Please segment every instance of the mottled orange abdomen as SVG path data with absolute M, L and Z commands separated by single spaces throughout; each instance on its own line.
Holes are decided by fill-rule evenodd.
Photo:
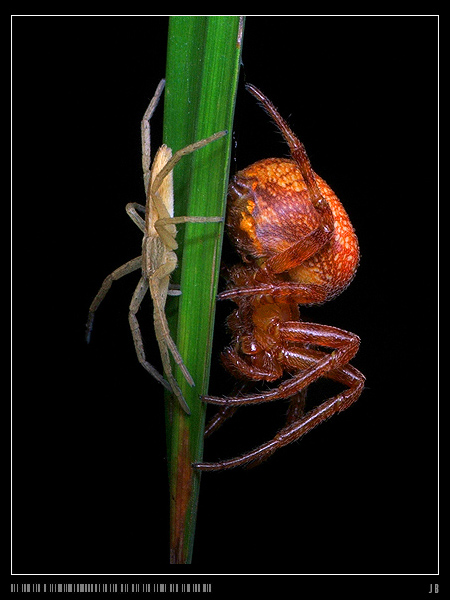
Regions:
M 230 185 L 229 191 L 227 224 L 231 235 L 243 259 L 251 262 L 256 260 L 261 265 L 270 258 L 279 254 L 321 226 L 321 216 L 312 202 L 298 165 L 293 159 L 271 158 L 259 161 L 237 173 Z M 323 198 L 330 206 L 334 221 L 334 228 L 330 240 L 312 256 L 297 266 L 287 270 L 289 280 L 301 283 L 311 283 L 323 286 L 327 289 L 327 299 L 334 297 L 344 290 L 353 278 L 359 262 L 359 248 L 357 238 L 347 214 L 338 198 L 324 180 L 315 174 L 316 182 Z

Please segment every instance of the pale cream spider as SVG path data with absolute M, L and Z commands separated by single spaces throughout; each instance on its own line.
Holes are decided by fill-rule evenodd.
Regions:
M 132 298 L 129 308 L 129 322 L 138 359 L 144 368 L 157 380 L 175 395 L 183 408 L 189 415 L 190 411 L 172 371 L 169 351 L 180 368 L 187 382 L 193 387 L 194 382 L 171 336 L 165 313 L 166 300 L 168 295 L 174 296 L 182 294 L 178 287 L 169 283 L 170 276 L 177 264 L 176 224 L 190 222 L 194 223 L 217 222 L 223 221 L 222 217 L 174 216 L 173 179 L 173 168 L 182 157 L 226 135 L 226 131 L 219 132 L 205 139 L 196 142 L 178 151 L 172 157 L 172 150 L 163 144 L 158 150 L 151 165 L 150 119 L 156 109 L 166 81 L 161 80 L 141 122 L 142 152 L 142 160 L 146 198 L 145 207 L 137 203 L 129 203 L 126 207 L 127 214 L 143 233 L 142 254 L 121 266 L 106 277 L 99 291 L 91 304 L 86 329 L 86 339 L 89 343 L 93 324 L 94 314 L 114 281 L 136 270 L 141 269 L 141 277 Z M 136 314 L 148 289 L 154 305 L 154 329 L 160 352 L 165 378 L 146 360 L 142 338 Z M 145 221 L 138 213 L 145 214 Z

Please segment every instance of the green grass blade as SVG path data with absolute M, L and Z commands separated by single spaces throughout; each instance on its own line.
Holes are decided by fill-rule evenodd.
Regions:
M 174 169 L 175 215 L 224 216 L 228 182 L 234 109 L 239 70 L 244 19 L 236 16 L 195 17 L 171 17 L 169 28 L 164 121 L 164 140 L 174 151 L 221 130 L 228 130 L 228 135 L 184 158 Z M 223 223 L 181 224 L 177 239 L 180 246 L 177 252 L 180 266 L 177 276 L 181 278 L 182 296 L 172 299 L 168 307 L 169 324 L 180 352 L 196 384 L 192 389 L 176 369 L 176 376 L 192 414 L 188 417 L 172 399 L 167 402 L 166 428 L 167 432 L 171 527 L 170 542 L 172 563 L 181 564 L 191 563 L 200 480 L 200 474 L 192 470 L 191 463 L 202 458 L 205 409 L 199 397 L 207 392 L 208 386 L 215 307 L 223 232 Z

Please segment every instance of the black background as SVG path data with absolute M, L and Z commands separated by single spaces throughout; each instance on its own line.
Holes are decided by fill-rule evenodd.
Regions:
M 354 282 L 339 298 L 321 307 L 305 309 L 303 317 L 358 333 L 363 343 L 353 364 L 367 376 L 366 388 L 357 403 L 256 468 L 203 475 L 193 566 L 168 566 L 168 501 L 162 392 L 137 362 L 128 326 L 127 307 L 138 278 L 134 274 L 117 283 L 99 310 L 90 347 L 83 342 L 87 308 L 106 274 L 140 252 L 141 235 L 123 210 L 128 201 L 143 201 L 140 155 L 140 118 L 165 71 L 167 17 L 24 17 L 13 19 L 14 283 L 13 531 L 13 573 L 278 573 L 431 574 L 437 571 L 436 253 L 437 19 L 430 17 L 247 17 L 241 83 L 245 79 L 262 88 L 306 145 L 314 169 L 331 185 L 346 207 L 361 242 L 361 264 Z M 252 97 L 240 89 L 236 113 L 236 149 L 233 168 L 241 168 L 260 158 L 287 155 L 286 145 Z M 282 423 L 285 403 L 244 409 L 206 447 L 207 459 L 232 457 L 270 438 Z M 220 366 L 218 356 L 227 339 L 223 325 L 232 303 L 221 303 L 217 313 L 217 336 L 210 391 L 221 395 L 231 391 L 233 382 Z M 150 362 L 159 363 L 150 329 L 145 335 Z M 161 109 L 152 123 L 154 148 L 160 143 Z

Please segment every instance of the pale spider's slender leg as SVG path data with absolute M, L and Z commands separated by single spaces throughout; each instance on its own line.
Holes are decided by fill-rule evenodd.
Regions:
M 148 281 L 145 277 L 141 277 L 133 295 L 129 308 L 129 322 L 135 348 L 139 363 L 158 381 L 171 392 L 171 386 L 149 362 L 146 359 L 142 338 L 139 325 L 136 314 L 149 287 Z
M 181 216 L 179 217 L 174 217 L 158 219 L 155 224 L 155 227 L 159 235 L 166 246 L 174 250 L 178 248 L 178 244 L 172 234 L 165 229 L 165 225 L 187 223 L 206 223 L 223 222 L 223 217 L 207 217 L 185 216 Z
M 171 370 L 166 372 L 164 372 L 170 385 L 170 389 L 171 393 L 175 395 L 184 411 L 190 416 L 190 411 L 189 407 L 175 378 Z M 170 359 L 169 354 L 167 348 L 164 344 L 165 340 L 162 340 L 163 343 L 160 346 L 160 352 L 161 358 L 163 365 L 168 364 L 170 365 Z
M 154 303 L 154 311 L 155 329 L 158 339 L 162 339 L 164 343 L 162 345 L 169 349 L 173 356 L 175 361 L 179 366 L 184 376 L 190 385 L 193 386 L 194 382 L 182 360 L 176 345 L 171 336 L 165 313 L 165 305 L 170 275 L 176 266 L 176 261 L 168 261 L 156 270 L 149 279 L 150 292 Z M 170 362 L 163 367 L 171 373 Z
M 146 196 L 147 196 L 148 189 L 150 178 L 151 156 L 151 145 L 150 124 L 150 120 L 158 104 L 165 85 L 165 81 L 163 78 L 159 84 L 151 101 L 143 116 L 141 123 L 141 133 L 142 155 L 142 165 L 144 176 L 144 184 Z
M 89 344 L 93 325 L 93 323 L 95 312 L 111 287 L 113 281 L 116 281 L 122 277 L 142 267 L 142 255 L 129 261 L 115 270 L 105 278 L 99 291 L 90 305 L 86 327 L 86 340 Z
M 138 215 L 137 211 L 143 212 L 145 215 L 145 206 L 134 202 L 126 204 L 126 211 L 129 217 L 144 234 L 146 233 L 145 226 L 145 222 L 143 218 Z
M 153 196 L 159 189 L 163 180 L 174 168 L 176 164 L 180 161 L 182 157 L 195 151 L 226 135 L 228 131 L 224 130 L 206 138 L 193 143 L 177 151 L 173 155 L 156 175 L 153 181 L 152 186 L 151 195 Z M 161 201 L 159 198 L 159 202 L 155 202 L 158 214 L 162 215 L 166 212 L 164 208 L 160 211 Z
M 171 336 L 165 312 L 165 303 L 168 292 L 169 279 L 170 275 L 176 266 L 176 260 L 167 262 L 155 271 L 148 281 L 154 306 L 154 329 L 160 351 L 164 372 L 178 400 L 185 411 L 190 414 L 189 408 L 173 375 L 170 360 L 169 349 L 189 385 L 193 386 L 194 382 Z

